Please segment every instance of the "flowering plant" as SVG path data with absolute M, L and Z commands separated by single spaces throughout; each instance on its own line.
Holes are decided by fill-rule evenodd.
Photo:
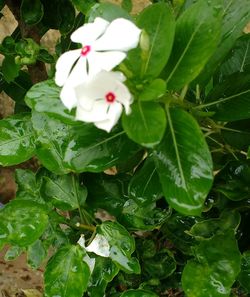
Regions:
M 0 88 L 15 101 L 14 115 L 0 120 L 0 165 L 15 171 L 16 195 L 11 201 L 2 201 L 0 212 L 0 248 L 8 249 L 5 255 L 6 261 L 27 252 L 27 262 L 34 270 L 44 264 L 44 296 L 91 297 L 145 297 L 168 296 L 204 297 L 247 296 L 250 291 L 249 283 L 250 258 L 248 225 L 249 221 L 250 143 L 249 119 L 250 101 L 249 45 L 250 37 L 245 28 L 250 16 L 249 0 L 236 1 L 206 0 L 166 1 L 150 4 L 138 14 L 130 13 L 132 2 L 124 0 L 120 6 L 109 3 L 99 3 L 95 1 L 61 0 L 50 1 L 44 0 L 0 1 L 0 9 L 6 4 L 18 21 L 18 29 L 4 39 L 0 47 L 0 52 L 4 57 L 1 67 Z M 41 38 L 48 29 L 57 29 L 61 33 L 52 51 L 41 45 Z

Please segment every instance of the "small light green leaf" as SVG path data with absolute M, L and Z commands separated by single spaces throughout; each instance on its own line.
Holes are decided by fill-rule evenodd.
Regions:
M 90 276 L 90 272 L 88 264 L 83 261 L 84 251 L 78 246 L 70 245 L 66 245 L 57 251 L 47 264 L 44 277 L 45 277 L 45 296 L 48 297 L 57 296 L 78 297 L 82 297 L 83 293 L 86 291 L 88 282 Z
M 183 289 L 187 297 L 205 297 L 209 296 L 218 297 L 229 297 L 231 288 L 240 270 L 241 256 L 237 246 L 233 231 L 228 231 L 223 234 L 217 235 L 206 241 L 201 241 L 198 246 L 194 248 L 195 259 L 188 261 L 183 271 L 182 278 L 182 283 Z
M 20 115 L 20 114 L 1 120 L 0 121 L 0 165 L 5 166 L 9 166 L 18 164 L 23 162 L 31 158 L 34 154 L 35 148 L 34 141 L 35 137 L 34 133 L 29 116 L 25 114 Z
M 41 240 L 38 240 L 28 247 L 27 252 L 27 262 L 29 266 L 33 269 L 38 269 L 41 265 L 42 263 L 45 259 L 47 255 L 47 252 Z
M 242 256 L 241 269 L 241 271 L 238 277 L 238 279 L 241 285 L 250 293 L 250 252 L 249 250 L 245 252 L 244 252 Z
M 118 267 L 113 263 L 111 259 L 97 256 L 95 259 L 95 266 L 90 278 L 88 285 L 88 293 L 90 297 L 103 297 L 105 294 L 106 288 L 109 282 L 111 282 L 115 276 L 116 276 L 119 271 Z
M 24 252 L 24 248 L 23 248 L 19 246 L 15 245 L 16 246 L 11 246 L 7 251 L 4 257 L 5 262 L 6 261 L 10 261 L 14 260 L 18 257 Z
M 51 199 L 53 204 L 58 208 L 64 210 L 73 210 L 79 208 L 84 205 L 87 195 L 87 190 L 85 186 L 80 186 L 79 182 L 73 174 L 67 175 L 52 175 L 49 177 L 45 177 L 44 192 L 47 198 Z
M 158 103 L 150 102 L 136 102 L 131 106 L 132 112 L 128 115 L 123 114 L 122 121 L 123 127 L 129 138 L 136 142 L 146 147 L 151 148 L 160 143 L 165 131 L 166 125 L 166 116 L 164 111 L 162 107 Z
M 0 220 L 4 221 L 4 222 L 8 229 L 8 236 L 7 241 L 12 244 L 17 245 L 21 247 L 30 245 L 38 239 L 43 233 L 46 227 L 47 227 L 48 219 L 45 209 L 41 205 L 34 202 L 21 200 L 14 200 L 6 204 L 4 208 L 0 210 Z
M 158 295 L 150 291 L 138 289 L 139 290 L 129 290 L 122 293 L 121 297 L 158 297 Z
M 215 50 L 220 38 L 222 4 L 219 9 L 214 8 L 222 2 L 220 0 L 206 1 L 202 0 L 190 6 L 177 20 L 175 38 L 172 53 L 170 57 L 169 62 L 166 67 L 167 87 L 170 90 L 174 89 L 177 90 L 190 83 L 201 71 Z
M 21 12 L 21 17 L 24 22 L 29 25 L 33 25 L 37 23 L 42 19 L 44 11 L 43 10 L 43 5 L 40 0 L 22 0 L 20 12 Z
M 132 273 L 139 274 L 140 272 L 140 267 L 139 263 L 137 259 L 131 256 L 135 249 L 135 244 L 134 239 L 124 227 L 116 222 L 106 221 L 97 227 L 97 232 L 103 235 L 107 240 L 110 246 L 110 256 L 109 256 L 112 260 L 119 268 L 128 273 Z
M 164 80 L 160 79 L 154 79 L 149 85 L 145 86 L 142 92 L 140 93 L 139 98 L 140 101 L 148 101 L 155 100 L 164 95 L 166 91 L 166 83 Z
M 168 128 L 165 136 L 160 145 L 155 148 L 154 155 L 156 166 L 160 179 L 165 197 L 170 206 L 182 213 L 188 215 L 200 215 L 207 195 L 211 187 L 213 179 L 212 164 L 211 156 L 207 144 L 198 124 L 193 117 L 182 109 L 175 108 L 173 109 L 167 109 Z

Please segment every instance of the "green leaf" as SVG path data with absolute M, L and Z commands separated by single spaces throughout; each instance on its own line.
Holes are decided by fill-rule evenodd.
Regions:
M 166 118 L 165 113 L 162 107 L 158 103 L 150 102 L 136 102 L 131 106 L 132 112 L 128 115 L 123 114 L 122 121 L 123 127 L 129 138 L 136 142 L 146 147 L 151 148 L 160 143 L 165 131 L 166 127 Z
M 45 203 L 44 199 L 41 197 L 40 192 L 40 183 L 36 180 L 36 176 L 35 173 L 30 170 L 18 169 L 16 169 L 15 174 L 15 180 L 18 186 L 17 188 L 16 199 L 27 200 L 35 201 L 35 202 L 43 204 Z
M 245 120 L 242 120 L 228 123 L 223 127 L 225 128 L 221 130 L 221 133 L 226 143 L 233 147 L 238 148 L 236 149 L 247 151 L 248 146 L 250 146 L 250 133 L 249 129 L 250 125 L 250 120 L 249 119 Z
M 175 26 L 174 17 L 171 8 L 165 3 L 158 3 L 149 6 L 141 12 L 136 22 L 138 26 L 145 31 L 141 34 L 140 49 L 130 51 L 127 58 L 126 65 L 134 74 L 143 78 L 156 78 L 160 73 L 166 64 L 170 55 L 174 38 Z
M 127 12 L 119 6 L 111 3 L 98 3 L 94 5 L 93 5 L 89 11 L 88 10 L 87 16 L 88 22 L 93 22 L 96 17 L 100 17 L 110 22 L 117 18 L 124 18 L 129 20 L 133 20 L 132 19 L 128 12 Z
M 96 257 L 95 260 L 95 266 L 90 278 L 88 285 L 88 293 L 90 297 L 103 297 L 105 294 L 106 288 L 109 282 L 111 282 L 115 276 L 116 276 L 119 271 L 119 270 L 115 264 L 113 264 L 112 260 L 108 258 L 100 257 Z
M 21 17 L 24 22 L 29 25 L 33 25 L 37 23 L 42 19 L 43 15 L 43 6 L 40 0 L 22 0 L 20 11 L 21 13 Z
M 48 222 L 48 218 L 45 209 L 41 205 L 34 202 L 28 201 L 14 200 L 7 204 L 4 208 L 0 210 L 0 220 L 4 221 L 5 225 L 8 226 L 8 232 L 9 232 L 7 240 L 10 243 L 21 247 L 30 245 L 38 239 L 43 233 L 46 227 Z
M 245 252 L 244 252 L 242 256 L 241 269 L 241 271 L 238 277 L 238 279 L 241 285 L 246 289 L 249 294 L 250 292 L 250 252 L 249 250 Z
M 157 297 L 159 296 L 154 293 L 150 291 L 138 289 L 139 290 L 129 290 L 122 293 L 121 297 Z
M 4 61 L 3 59 L 1 71 L 3 75 L 5 80 L 9 83 L 15 80 L 15 79 L 18 75 L 20 70 L 20 65 L 16 64 L 15 62 L 15 58 L 12 56 L 5 56 Z
M 55 175 L 51 175 L 50 177 L 45 177 L 44 192 L 47 198 L 51 199 L 53 204 L 58 208 L 64 210 L 73 210 L 79 208 L 84 205 L 87 195 L 87 190 L 85 186 L 80 186 L 79 182 L 73 174 L 63 175 L 59 176 Z
M 164 95 L 166 91 L 166 83 L 164 80 L 160 79 L 155 79 L 148 85 L 147 85 L 139 95 L 139 100 L 142 101 L 148 101 L 155 100 Z
M 86 1 L 78 0 L 71 0 L 71 1 L 74 5 L 78 11 L 79 11 L 85 15 L 88 11 L 97 1 L 95 0 L 84 0 Z
M 66 34 L 70 32 L 73 29 L 75 20 L 75 9 L 70 0 L 60 0 L 59 3 L 59 9 L 61 18 L 61 22 L 59 27 L 60 33 L 65 35 Z
M 51 115 L 55 118 L 59 119 L 66 123 L 73 124 L 77 123 L 74 115 L 75 111 L 70 112 L 65 108 L 60 99 L 60 93 L 61 89 L 55 84 L 54 80 L 47 80 L 33 85 L 27 93 L 25 97 L 25 101 L 28 106 L 33 110 L 38 112 L 42 112 L 46 114 Z
M 45 259 L 47 255 L 47 252 L 41 240 L 38 240 L 28 247 L 27 252 L 27 262 L 29 266 L 33 269 L 38 269 L 41 265 L 42 263 Z
M 225 58 L 229 51 L 234 46 L 235 42 L 242 34 L 243 29 L 246 25 L 249 20 L 250 10 L 245 8 L 250 6 L 250 0 L 241 0 L 240 5 L 238 0 L 224 0 L 224 8 L 222 24 L 221 29 L 221 38 L 216 50 L 212 56 L 209 60 L 200 76 L 197 79 L 197 83 L 204 85 L 210 80 L 212 75 L 217 68 Z
M 199 126 L 192 116 L 183 110 L 178 108 L 174 109 L 167 109 L 168 128 L 165 137 L 161 143 L 154 151 L 154 157 L 165 197 L 170 206 L 182 213 L 188 215 L 200 215 L 203 207 L 203 204 L 210 189 L 213 181 L 212 162 L 210 153 L 204 137 Z
M 29 116 L 25 114 L 20 114 L 4 119 L 0 121 L 0 165 L 5 166 L 9 166 L 18 164 L 23 162 L 31 158 L 34 154 L 35 149 L 34 140 L 34 133 Z
M 36 152 L 37 156 L 44 166 L 56 174 L 64 174 L 71 171 L 80 172 L 88 171 L 93 172 L 101 172 L 113 166 L 121 160 L 129 157 L 138 151 L 138 147 L 127 138 L 124 131 L 120 131 L 117 127 L 109 134 L 97 128 L 91 124 L 80 122 L 73 126 L 64 123 L 45 114 L 34 112 L 32 118 L 33 125 L 37 135 L 37 148 Z
M 10 261 L 14 260 L 18 257 L 24 252 L 24 248 L 19 246 L 11 246 L 7 251 L 4 257 L 5 262 L 6 261 Z
M 100 208 L 105 210 L 111 214 L 111 215 L 118 216 L 122 213 L 123 205 L 127 198 L 127 190 L 128 178 L 123 175 L 110 176 L 105 174 L 88 174 L 83 176 L 83 181 L 86 185 L 88 190 L 88 194 L 87 203 L 91 208 L 96 209 Z
M 122 8 L 128 12 L 131 12 L 133 5 L 132 0 L 122 0 L 121 7 L 122 5 Z
M 135 249 L 135 244 L 134 239 L 128 232 L 124 227 L 116 222 L 106 221 L 97 227 L 97 233 L 101 234 L 105 237 L 108 242 L 110 246 L 110 256 L 109 256 L 118 267 L 127 273 L 131 273 L 140 274 L 140 267 L 139 263 L 137 259 L 131 256 Z
M 9 232 L 6 225 L 4 224 L 0 221 L 0 252 L 1 250 L 7 242 L 8 240 Z
M 201 0 L 191 6 L 179 17 L 177 21 L 175 39 L 173 47 L 172 54 L 166 67 L 167 87 L 170 90 L 174 89 L 178 90 L 188 84 L 197 77 L 215 50 L 219 41 L 220 37 L 221 18 L 222 6 L 218 4 L 222 2 L 219 0 L 207 1 Z
M 44 276 L 45 278 L 45 297 L 59 296 L 76 297 L 81 297 L 86 290 L 90 274 L 89 266 L 83 261 L 84 251 L 78 246 L 70 245 L 66 245 L 57 251 L 47 264 Z
M 247 75 L 243 73 L 236 73 L 228 78 L 220 84 L 214 87 L 214 88 L 208 95 L 206 102 L 208 102 L 197 107 L 198 109 L 203 108 L 208 108 L 209 111 L 215 112 L 213 118 L 217 120 L 224 121 L 234 121 L 246 119 L 250 118 L 250 74 Z
M 229 297 L 231 288 L 240 270 L 241 255 L 240 255 L 234 235 L 234 231 L 229 231 L 221 235 L 217 235 L 208 240 L 200 242 L 198 246 L 194 248 L 195 259 L 188 261 L 183 271 L 182 278 L 182 283 L 183 289 L 187 297 L 205 297 L 209 296 L 218 297 L 222 296 Z

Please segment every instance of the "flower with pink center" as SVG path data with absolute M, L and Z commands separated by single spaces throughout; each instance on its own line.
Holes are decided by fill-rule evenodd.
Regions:
M 130 105 L 132 102 L 132 97 L 127 87 L 123 83 L 125 79 L 124 75 L 120 72 L 113 72 L 101 71 L 90 80 L 75 87 L 75 92 L 77 100 L 76 119 L 86 122 L 94 123 L 95 126 L 108 132 L 110 132 L 113 127 L 118 121 L 122 113 L 123 106 L 127 115 L 130 111 Z
M 71 41 L 82 44 L 82 48 L 66 52 L 60 56 L 56 64 L 56 72 L 55 81 L 58 86 L 62 86 L 60 97 L 64 105 L 69 109 L 77 106 L 77 99 L 75 93 L 75 87 L 92 78 L 102 70 L 110 71 L 124 60 L 126 56 L 126 52 L 131 49 L 137 47 L 139 41 L 141 30 L 134 25 L 131 21 L 121 18 L 116 19 L 110 23 L 104 19 L 97 17 L 93 23 L 88 23 L 77 29 L 71 36 Z

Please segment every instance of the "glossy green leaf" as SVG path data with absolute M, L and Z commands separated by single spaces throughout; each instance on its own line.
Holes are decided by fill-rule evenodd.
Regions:
M 53 205 L 60 209 L 65 210 L 71 210 L 79 208 L 84 205 L 87 195 L 87 191 L 86 187 L 79 184 L 77 177 L 72 174 L 67 175 L 63 175 L 59 176 L 55 175 L 51 175 L 50 177 L 45 177 L 44 190 L 46 197 L 52 200 Z
M 122 293 L 121 297 L 158 297 L 158 295 L 150 291 L 138 289 L 139 290 L 129 290 Z
M 115 264 L 121 269 L 128 273 L 132 273 L 139 274 L 140 272 L 140 267 L 139 263 L 137 259 L 131 256 L 135 249 L 135 244 L 134 239 L 124 227 L 116 222 L 106 221 L 97 227 L 97 232 L 103 235 L 107 240 L 110 246 L 110 257 Z
M 35 201 L 35 202 L 43 204 L 45 203 L 44 199 L 41 197 L 40 192 L 40 183 L 36 180 L 36 176 L 35 173 L 30 170 L 18 169 L 16 169 L 15 174 L 15 180 L 17 184 L 17 186 L 16 199 L 27 200 Z
M 128 12 L 127 12 L 119 6 L 112 3 L 98 3 L 94 5 L 93 5 L 87 14 L 88 22 L 93 22 L 96 17 L 100 17 L 110 22 L 117 18 L 123 18 L 127 19 L 132 20 L 132 19 Z
M 111 215 L 118 216 L 121 214 L 123 207 L 124 203 L 127 199 L 127 192 L 128 178 L 123 175 L 110 176 L 105 174 L 88 174 L 83 176 L 83 181 L 86 186 L 88 190 L 88 197 L 86 202 L 91 208 L 96 209 L 100 208 L 105 210 L 111 214 Z
M 205 297 L 209 296 L 218 297 L 222 296 L 229 297 L 231 288 L 240 270 L 241 256 L 238 249 L 236 240 L 235 240 L 233 231 L 224 232 L 224 235 L 217 235 L 210 239 L 202 242 L 196 247 L 194 249 L 195 259 L 188 261 L 184 269 L 182 276 L 182 283 L 183 289 L 187 297 Z
M 4 260 L 6 261 L 10 261 L 14 260 L 18 257 L 24 252 L 24 248 L 19 246 L 11 246 L 7 251 L 4 256 Z
M 7 204 L 4 208 L 0 210 L 0 220 L 4 222 L 7 227 L 8 225 L 8 232 L 9 232 L 7 240 L 9 243 L 20 246 L 20 247 L 29 245 L 36 241 L 43 233 L 46 227 L 48 222 L 48 218 L 45 209 L 41 205 L 34 202 L 29 201 L 13 200 Z
M 33 25 L 37 23 L 42 19 L 43 15 L 43 6 L 40 0 L 22 0 L 20 12 L 21 12 L 21 17 L 24 22 L 29 25 Z
M 34 133 L 29 116 L 23 114 L 21 115 L 17 115 L 4 119 L 0 121 L 0 165 L 9 166 L 21 163 L 31 158 L 34 154 L 35 149 L 34 140 Z
M 61 120 L 66 123 L 73 124 L 77 123 L 74 115 L 75 111 L 69 112 L 62 103 L 60 99 L 60 93 L 61 89 L 55 84 L 54 80 L 47 80 L 34 85 L 33 85 L 27 93 L 25 97 L 25 102 L 32 110 L 45 113 Z
M 156 166 L 160 179 L 165 197 L 170 206 L 182 213 L 188 215 L 200 215 L 204 202 L 212 184 L 213 179 L 212 164 L 211 156 L 207 144 L 198 124 L 190 114 L 181 109 L 167 109 L 168 126 L 165 137 L 159 146 L 154 150 L 154 155 Z
M 237 148 L 237 149 L 246 151 L 248 147 L 250 144 L 250 128 L 249 130 L 250 125 L 250 121 L 248 118 L 247 120 L 243 120 L 232 122 L 229 123 L 225 125 L 224 129 L 220 130 L 223 137 L 226 142 L 227 143 L 233 147 Z
M 170 57 L 169 62 L 166 67 L 167 87 L 170 90 L 174 89 L 178 90 L 188 84 L 197 77 L 215 50 L 220 38 L 221 17 L 222 9 L 221 1 L 217 0 L 207 1 L 201 0 L 188 8 L 177 20 L 175 39 L 171 56 Z
M 192 227 L 188 233 L 189 234 L 193 236 L 197 239 L 207 239 L 219 234 L 223 234 L 228 230 L 232 230 L 236 231 L 239 226 L 241 218 L 240 214 L 236 211 L 225 211 L 221 214 L 220 218 L 213 218 L 206 220 L 198 222 L 192 226 Z
M 241 269 L 239 276 L 238 274 L 238 279 L 241 285 L 250 293 L 250 252 L 249 250 L 245 252 L 244 252 L 242 256 Z
M 136 102 L 131 106 L 132 112 L 128 115 L 123 114 L 122 121 L 123 127 L 129 138 L 138 143 L 146 147 L 151 148 L 160 143 L 165 131 L 166 127 L 166 116 L 164 111 L 162 107 L 158 103 L 150 102 Z
M 198 108 L 208 108 L 209 111 L 215 112 L 213 118 L 217 120 L 224 121 L 235 121 L 250 118 L 250 74 L 247 75 L 243 73 L 236 73 L 228 78 L 220 84 L 214 87 L 214 88 L 209 94 L 205 104 L 199 106 Z
M 88 293 L 90 297 L 103 297 L 105 294 L 106 288 L 108 284 L 109 283 L 110 283 L 117 274 L 119 270 L 115 264 L 113 264 L 112 260 L 108 258 L 100 257 L 96 257 L 95 260 L 95 266 L 88 283 Z
M 173 255 L 169 250 L 165 249 L 155 253 L 157 254 L 153 257 L 148 259 L 143 262 L 143 267 L 146 273 L 152 278 L 160 279 L 164 279 L 170 276 L 176 269 L 176 262 Z
M 221 193 L 231 200 L 236 201 L 250 198 L 250 161 L 230 161 L 219 173 L 215 179 L 215 190 Z
M 41 265 L 42 263 L 45 259 L 47 255 L 47 252 L 41 240 L 38 240 L 28 247 L 27 252 L 27 262 L 29 266 L 33 269 L 38 269 Z
M 83 261 L 84 251 L 78 246 L 70 245 L 66 245 L 57 251 L 47 264 L 44 277 L 45 277 L 45 296 L 48 297 L 58 296 L 77 297 L 82 297 L 83 293 L 86 291 L 88 282 L 90 276 L 90 272 L 88 264 Z
M 117 163 L 124 158 L 128 158 L 136 152 L 138 151 L 138 147 L 126 137 L 125 132 L 115 129 L 109 134 L 99 129 L 92 125 L 81 122 L 74 126 L 65 124 L 60 121 L 42 113 L 33 113 L 32 120 L 34 128 L 37 134 L 37 147 L 36 152 L 37 156 L 44 166 L 54 173 L 60 174 L 64 174 L 71 171 L 80 172 L 88 171 L 93 172 L 100 172 L 115 165 Z
M 79 11 L 84 14 L 86 14 L 91 7 L 98 1 L 94 0 L 84 0 L 86 1 L 78 0 L 71 0 L 71 1 L 77 9 Z
M 166 91 L 166 83 L 164 80 L 160 79 L 155 79 L 148 85 L 147 85 L 139 95 L 139 100 L 142 101 L 148 101 L 155 100 L 162 96 L 163 96 Z
M 160 73 L 166 64 L 170 55 L 174 38 L 175 28 L 174 16 L 171 9 L 167 3 L 157 3 L 149 6 L 141 12 L 137 19 L 137 26 L 145 31 L 141 34 L 140 48 L 130 51 L 127 58 L 126 65 L 134 74 L 143 78 L 156 78 Z
M 221 30 L 221 38 L 216 50 L 212 56 L 209 60 L 200 76 L 197 79 L 197 83 L 204 85 L 209 81 L 212 75 L 217 68 L 225 58 L 229 51 L 234 46 L 235 42 L 242 34 L 243 29 L 249 20 L 250 10 L 246 9 L 250 4 L 250 0 L 241 0 L 240 5 L 238 0 L 224 0 L 223 3 L 223 10 L 224 8 Z
M 16 64 L 13 56 L 5 56 L 5 57 L 2 63 L 1 71 L 5 80 L 9 83 L 15 80 L 15 79 L 18 75 L 20 70 L 20 65 Z

